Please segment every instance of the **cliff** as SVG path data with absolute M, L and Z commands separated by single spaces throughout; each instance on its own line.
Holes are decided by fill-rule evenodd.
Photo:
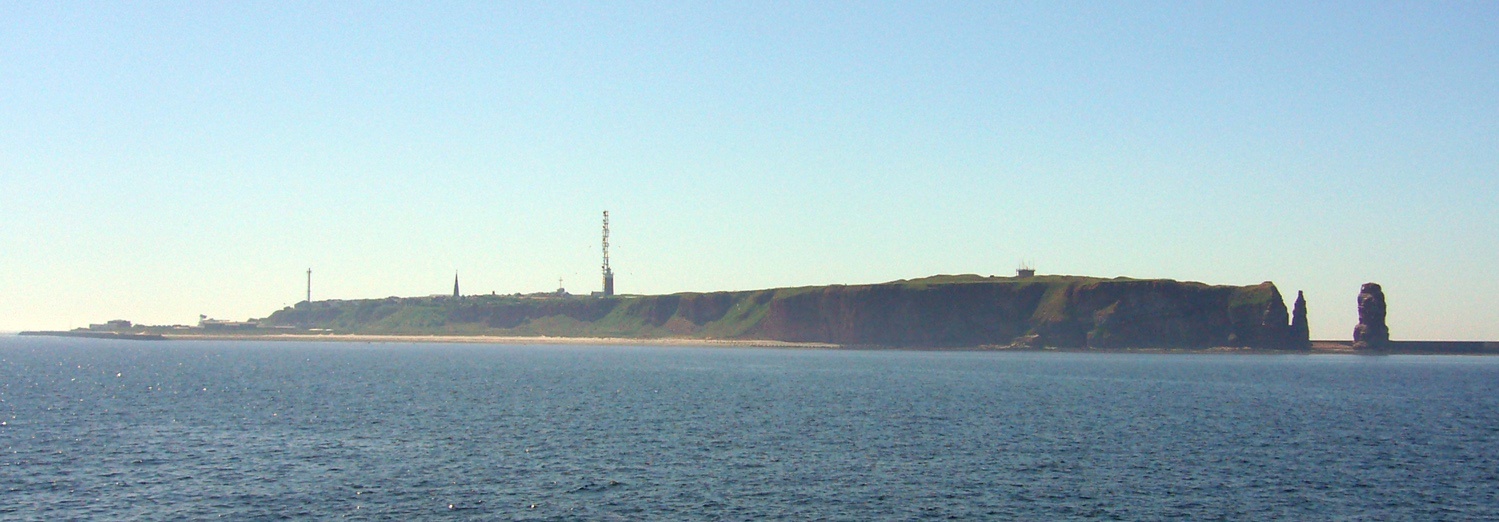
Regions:
M 1108 349 L 1129 348 L 1201 348 L 1227 346 L 1292 349 L 1303 346 L 1292 330 L 1283 297 L 1271 282 L 1250 286 L 1216 286 L 1193 282 L 1054 276 L 1023 278 L 967 276 L 940 276 L 880 284 L 787 288 L 751 291 L 608 297 L 547 297 L 493 296 L 405 298 L 304 303 L 275 312 L 260 323 L 265 326 L 293 326 L 349 333 L 410 333 L 742 339 L 905 347 L 1017 346 Z

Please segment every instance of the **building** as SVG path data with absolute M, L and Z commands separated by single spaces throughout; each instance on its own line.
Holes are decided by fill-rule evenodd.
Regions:
M 1036 273 L 1035 269 L 1026 263 L 1022 263 L 1016 270 L 1016 278 L 1027 278 L 1034 277 Z
M 129 329 L 133 327 L 133 322 L 126 320 L 111 320 L 101 324 L 89 324 L 89 330 L 99 330 L 108 331 Z
M 235 321 L 210 319 L 203 315 L 200 315 L 199 327 L 205 330 L 246 330 L 257 329 L 259 326 L 258 322 L 253 320 L 247 321 Z

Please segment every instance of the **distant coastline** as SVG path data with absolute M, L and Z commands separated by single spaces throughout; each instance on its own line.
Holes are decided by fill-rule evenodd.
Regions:
M 1210 349 L 1227 346 L 1273 349 L 1307 349 L 1304 335 L 1298 337 L 1280 294 L 1271 282 L 1240 287 L 1176 281 L 1027 274 L 1014 276 L 944 275 L 866 285 L 831 285 L 740 291 L 656 295 L 576 296 L 564 294 L 443 296 L 304 302 L 277 311 L 264 318 L 242 321 L 203 320 L 202 328 L 230 334 L 273 331 L 346 334 L 653 339 L 768 341 L 848 346 L 926 349 Z
M 1227 346 L 1196 348 L 1163 348 L 1137 347 L 1106 350 L 1083 348 L 1040 347 L 984 345 L 974 346 L 905 346 L 861 345 L 745 339 L 655 338 L 401 334 L 279 333 L 203 333 L 127 334 L 79 331 L 25 331 L 4 333 L 0 335 L 42 336 L 153 341 L 247 341 L 387 344 L 402 343 L 533 345 L 640 346 L 865 350 L 1036 352 L 1103 353 L 1218 354 L 1298 354 L 1307 355 L 1330 354 L 1367 355 L 1499 355 L 1499 342 L 1465 341 L 1392 341 L 1386 349 L 1375 352 L 1354 350 L 1352 340 L 1314 340 L 1310 350 L 1297 350 Z
M 832 285 L 729 292 L 575 296 L 564 293 L 465 296 L 457 294 L 409 298 L 305 301 L 258 319 L 231 321 L 201 317 L 198 326 L 146 326 L 119 319 L 64 332 L 24 332 L 20 334 L 131 340 L 236 340 L 380 343 L 454 343 L 628 345 L 985 351 L 1026 351 L 1198 353 L 1499 354 L 1499 343 L 1460 341 L 1395 341 L 1361 345 L 1352 341 L 1308 339 L 1305 301 L 1299 293 L 1292 309 L 1272 281 L 1243 287 L 1159 279 L 1150 280 L 1022 273 L 1015 277 L 947 275 L 866 285 Z
M 583 337 L 464 335 L 385 334 L 346 334 L 330 333 L 316 334 L 306 333 L 234 334 L 191 333 L 187 334 L 165 334 L 164 340 L 207 341 L 241 340 L 303 342 L 358 343 L 430 343 L 485 344 L 558 345 L 641 345 L 664 346 L 741 347 L 836 349 L 844 347 L 830 343 L 788 342 L 769 340 L 728 339 L 654 338 Z
M 86 338 L 155 341 L 166 340 L 165 336 L 157 333 L 143 332 L 103 331 L 79 330 L 70 330 L 68 331 L 23 331 L 16 334 L 20 336 L 41 336 Z

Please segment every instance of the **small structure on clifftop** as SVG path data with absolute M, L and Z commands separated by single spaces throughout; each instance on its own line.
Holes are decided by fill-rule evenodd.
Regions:
M 1353 348 L 1357 350 L 1384 348 L 1389 342 L 1389 331 L 1385 322 L 1386 314 L 1386 306 L 1385 297 L 1380 286 L 1375 283 L 1365 283 L 1361 288 L 1357 301 L 1359 321 L 1353 333 Z
M 1298 291 L 1298 295 L 1294 303 L 1290 325 L 1291 331 L 1291 337 L 1290 342 L 1295 348 L 1310 349 L 1309 327 L 1306 304 L 1303 291 Z
M 1029 278 L 1035 276 L 1036 270 L 1027 263 L 1022 262 L 1016 270 L 1016 278 Z

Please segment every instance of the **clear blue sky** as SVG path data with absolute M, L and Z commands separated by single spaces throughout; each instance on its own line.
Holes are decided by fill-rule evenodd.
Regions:
M 885 281 L 944 273 L 1010 274 L 1022 258 L 1048 273 L 1193 280 L 1216 284 L 1277 283 L 1290 300 L 1298 289 L 1308 292 L 1314 338 L 1349 338 L 1359 284 L 1376 280 L 1387 289 L 1394 338 L 1499 340 L 1499 4 L 1488 2 L 847 3 L 560 3 L 193 2 L 5 2 L 0 10 L 0 330 L 71 327 L 120 317 L 146 323 L 193 323 L 200 313 L 221 318 L 259 317 L 300 300 L 309 266 L 317 300 L 449 292 L 456 269 L 467 293 L 554 290 L 559 276 L 574 294 L 599 289 L 598 212 L 612 211 L 614 264 L 621 293 L 659 293 Z

